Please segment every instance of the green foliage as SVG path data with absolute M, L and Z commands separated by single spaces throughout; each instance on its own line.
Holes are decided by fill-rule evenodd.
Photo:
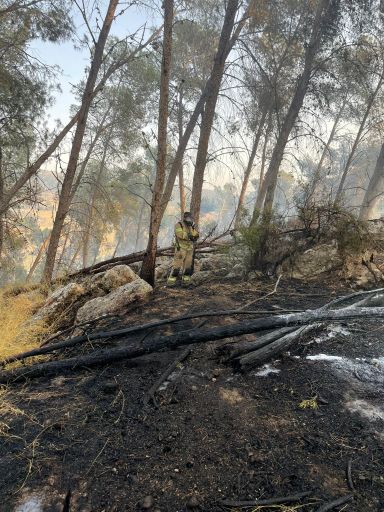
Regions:
M 245 248 L 248 255 L 248 267 L 251 269 L 267 269 L 269 263 L 272 263 L 276 258 L 278 246 L 275 239 L 279 236 L 283 226 L 283 219 L 272 211 L 261 215 L 256 215 L 250 225 L 242 225 L 238 230 L 238 234 L 236 238 L 236 243 L 241 245 Z
M 371 237 L 366 222 L 358 220 L 352 213 L 341 209 L 334 217 L 332 220 L 332 228 L 330 232 L 333 236 L 337 243 L 338 251 L 343 259 L 349 255 L 353 256 L 361 253 L 370 246 Z
M 42 1 L 37 3 L 29 8 L 19 9 L 0 16 L 0 130 L 18 123 L 18 127 L 28 124 L 41 114 L 42 109 L 47 103 L 49 95 L 49 83 L 52 72 L 29 54 L 28 49 L 28 43 L 32 40 L 38 38 L 55 42 L 69 37 L 72 27 L 68 12 L 69 2 L 61 0 L 56 2 Z
M 298 229 L 302 229 L 305 235 L 313 240 L 314 243 L 336 241 L 340 256 L 344 259 L 349 255 L 353 256 L 359 254 L 369 247 L 370 243 L 370 236 L 367 223 L 356 218 L 355 214 L 341 205 L 334 202 L 330 199 L 324 202 L 319 202 L 312 199 L 304 201 L 301 205 L 298 201 L 296 205 L 298 212 Z

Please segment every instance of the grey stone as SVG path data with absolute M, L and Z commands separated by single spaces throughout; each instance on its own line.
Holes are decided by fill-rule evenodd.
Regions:
M 142 279 L 136 277 L 136 280 L 119 287 L 110 293 L 102 297 L 94 298 L 87 302 L 78 310 L 76 318 L 76 323 L 83 323 L 103 316 L 120 313 L 130 304 L 137 301 L 142 301 L 148 298 L 152 291 L 152 287 Z

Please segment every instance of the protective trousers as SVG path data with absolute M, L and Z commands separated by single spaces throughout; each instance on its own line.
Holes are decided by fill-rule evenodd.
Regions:
M 194 250 L 193 246 L 190 248 L 179 248 L 175 250 L 173 265 L 173 269 L 169 278 L 169 282 L 176 281 L 176 280 L 181 272 L 183 281 L 189 281 L 192 273 L 192 269 L 193 255 Z

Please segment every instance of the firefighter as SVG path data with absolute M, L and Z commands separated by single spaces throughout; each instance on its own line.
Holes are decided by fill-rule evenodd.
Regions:
M 181 276 L 182 284 L 186 285 L 189 284 L 193 270 L 194 249 L 195 243 L 199 239 L 199 234 L 194 225 L 193 219 L 190 212 L 185 212 L 183 216 L 183 220 L 179 222 L 175 225 L 175 252 L 172 270 L 167 281 L 167 285 L 171 286 L 175 285 L 180 274 Z

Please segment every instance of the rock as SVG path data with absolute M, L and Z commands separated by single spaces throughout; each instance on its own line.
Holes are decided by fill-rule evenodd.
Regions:
M 125 284 L 130 283 L 138 279 L 138 275 L 127 265 L 117 265 L 103 273 L 101 284 L 105 291 L 110 292 Z
M 86 278 L 82 283 L 88 295 L 92 298 L 101 297 L 123 285 L 132 282 L 138 278 L 138 275 L 127 265 L 120 264 L 122 265 L 117 265 L 106 271 Z
M 298 255 L 294 262 L 292 273 L 292 277 L 299 279 L 315 277 L 325 272 L 341 267 L 343 263 L 337 248 L 336 244 L 318 244 L 316 247 L 309 249 L 302 254 Z
M 238 278 L 244 277 L 246 273 L 246 269 L 244 265 L 240 263 L 238 263 L 233 266 L 230 273 L 225 276 L 229 279 Z
M 155 277 L 156 281 L 161 281 L 166 280 L 171 270 L 172 266 L 172 260 L 168 260 L 170 261 L 165 261 L 156 267 L 155 272 Z
M 228 259 L 225 255 L 221 254 L 213 254 L 207 256 L 201 257 L 199 260 L 201 271 L 214 271 L 220 268 L 224 267 L 229 269 L 230 265 L 229 264 Z
M 202 271 L 200 272 L 194 273 L 191 278 L 190 284 L 194 286 L 198 286 L 205 283 L 206 282 L 213 278 L 213 273 L 210 271 Z
M 78 283 L 72 282 L 65 286 L 57 289 L 50 295 L 44 305 L 37 311 L 32 320 L 43 320 L 47 321 L 56 320 L 61 313 L 68 308 L 86 293 L 84 286 Z
M 116 314 L 121 312 L 131 303 L 144 300 L 149 296 L 152 291 L 152 287 L 142 279 L 138 278 L 132 282 L 119 287 L 107 295 L 95 298 L 87 302 L 78 310 L 76 318 L 76 323 L 83 323 L 103 316 Z

